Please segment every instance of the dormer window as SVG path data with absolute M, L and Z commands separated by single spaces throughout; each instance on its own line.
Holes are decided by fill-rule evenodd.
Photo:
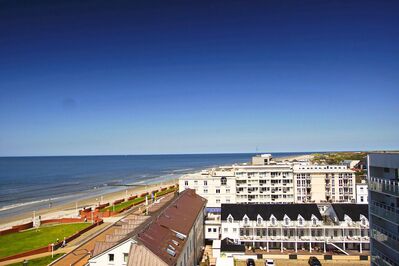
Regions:
M 271 224 L 274 225 L 276 224 L 276 219 L 273 215 L 271 218 Z
M 360 218 L 361 224 L 362 226 L 366 226 L 367 224 L 367 219 L 363 216 L 361 214 L 361 220 Z
M 289 218 L 287 217 L 285 217 L 284 221 L 285 225 L 289 225 Z
M 225 177 L 221 177 L 221 185 L 227 185 L 227 178 Z
M 304 222 L 302 217 L 299 217 L 298 219 L 298 223 L 301 227 L 302 226 Z
M 316 218 L 312 218 L 312 223 L 313 225 L 317 225 L 317 219 Z
M 233 223 L 233 218 L 230 214 L 227 219 L 227 220 L 229 223 Z
M 257 220 L 257 224 L 260 225 L 263 221 L 262 217 L 258 215 Z
M 244 224 L 247 225 L 249 223 L 249 219 L 247 215 L 245 215 L 243 219 Z

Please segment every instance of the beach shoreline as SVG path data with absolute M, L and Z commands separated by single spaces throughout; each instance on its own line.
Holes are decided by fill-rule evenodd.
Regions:
M 71 217 L 78 217 L 78 210 L 89 207 L 94 208 L 100 204 L 109 202 L 111 206 L 115 200 L 124 199 L 131 196 L 138 195 L 145 192 L 150 192 L 154 190 L 178 184 L 178 178 L 175 178 L 148 184 L 144 184 L 141 186 L 124 188 L 117 191 L 107 192 L 100 196 L 93 196 L 75 201 L 69 202 L 46 208 L 41 209 L 34 212 L 25 212 L 17 215 L 0 218 L 0 230 L 8 229 L 15 225 L 31 222 L 34 214 L 36 216 L 41 216 L 41 219 L 53 219 Z
M 78 210 L 90 207 L 94 208 L 100 204 L 109 202 L 111 205 L 116 200 L 124 198 L 125 199 L 133 195 L 138 195 L 145 192 L 151 192 L 152 190 L 159 189 L 163 187 L 168 187 L 172 185 L 178 184 L 179 177 L 172 177 L 174 178 L 157 180 L 152 182 L 150 180 L 146 183 L 136 187 L 126 186 L 125 188 L 121 188 L 115 191 L 106 191 L 102 194 L 92 195 L 74 200 L 68 200 L 68 202 L 56 204 L 50 207 L 45 207 L 35 211 L 25 211 L 15 215 L 0 217 L 0 230 L 8 229 L 15 225 L 31 222 L 34 214 L 36 216 L 41 216 L 41 219 L 52 219 L 70 217 L 78 217 Z M 309 160 L 313 158 L 313 154 L 295 154 L 289 156 L 275 157 L 274 160 L 279 162 L 283 161 L 298 160 Z M 84 193 L 84 191 L 80 193 Z

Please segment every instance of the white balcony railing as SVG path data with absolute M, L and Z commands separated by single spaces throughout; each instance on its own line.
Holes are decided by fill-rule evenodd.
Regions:
M 387 179 L 374 177 L 370 177 L 369 181 L 369 189 L 373 191 L 380 192 L 388 194 L 395 196 L 399 196 L 399 182 Z

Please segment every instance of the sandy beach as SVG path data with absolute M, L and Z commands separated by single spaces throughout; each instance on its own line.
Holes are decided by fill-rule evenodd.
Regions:
M 159 189 L 163 187 L 167 187 L 178 183 L 178 179 L 173 179 L 165 181 L 148 185 L 144 185 L 139 187 L 129 187 L 118 191 L 105 194 L 99 197 L 91 197 L 86 199 L 80 200 L 76 203 L 77 202 L 71 202 L 63 204 L 49 208 L 39 210 L 35 212 L 36 216 L 40 215 L 42 219 L 50 219 L 66 217 L 78 217 L 78 210 L 84 208 L 97 206 L 100 203 L 105 203 L 110 202 L 111 205 L 113 201 L 120 199 L 129 197 L 133 195 L 140 194 L 144 192 L 150 192 L 155 189 Z M 0 230 L 3 230 L 19 224 L 26 223 L 32 221 L 33 216 L 33 212 L 28 212 L 16 216 L 1 218 L 0 221 Z
M 101 203 L 105 203 L 109 202 L 111 204 L 116 200 L 129 197 L 138 194 L 156 189 L 173 185 L 178 183 L 178 179 L 175 178 L 152 184 L 145 185 L 137 187 L 133 187 L 121 188 L 119 191 L 107 193 L 101 196 L 95 196 L 70 202 L 39 210 L 35 212 L 36 217 L 40 215 L 42 219 L 47 219 L 67 217 L 77 217 L 79 209 L 90 207 L 94 207 Z M 3 230 L 19 224 L 26 223 L 32 221 L 33 216 L 33 212 L 26 212 L 18 215 L 0 218 L 0 230 Z M 274 158 L 275 161 L 283 162 L 284 161 L 298 160 L 305 161 L 313 158 L 313 154 L 309 154 L 305 155 L 294 155 Z

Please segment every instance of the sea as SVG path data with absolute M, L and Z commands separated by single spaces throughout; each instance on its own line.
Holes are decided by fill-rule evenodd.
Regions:
M 35 211 L 67 203 L 76 202 L 83 199 L 103 195 L 107 193 L 128 189 L 133 185 L 143 185 L 165 181 L 176 178 L 182 175 L 203 169 L 218 166 L 249 162 L 255 154 L 249 153 L 237 153 L 233 154 L 213 154 L 159 155 L 125 155 L 103 156 L 62 156 L 40 157 L 0 157 L 0 219 L 15 216 L 27 212 Z M 305 153 L 272 153 L 273 157 L 280 157 L 309 154 Z

